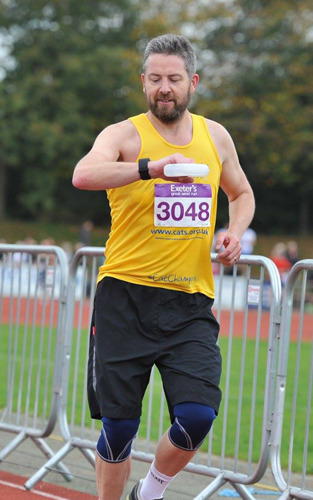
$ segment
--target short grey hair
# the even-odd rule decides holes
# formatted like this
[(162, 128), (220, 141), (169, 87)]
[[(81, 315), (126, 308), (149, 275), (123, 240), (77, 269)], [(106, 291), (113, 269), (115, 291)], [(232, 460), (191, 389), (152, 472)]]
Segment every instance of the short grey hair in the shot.
[(185, 68), (190, 79), (196, 70), (196, 54), (190, 42), (186, 37), (172, 34), (165, 34), (152, 39), (147, 45), (144, 54), (142, 69), (145, 74), (148, 59), (151, 54), (157, 54), (178, 55), (184, 60)]

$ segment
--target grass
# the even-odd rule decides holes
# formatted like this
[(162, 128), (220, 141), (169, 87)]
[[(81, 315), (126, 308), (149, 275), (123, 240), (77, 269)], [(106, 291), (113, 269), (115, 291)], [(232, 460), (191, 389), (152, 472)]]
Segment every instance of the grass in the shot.
[(10, 394), (8, 407), (9, 413), (19, 413), (28, 415), (43, 420), (49, 415), (51, 407), (51, 399), (43, 396), (52, 393), (52, 383), (54, 364), (55, 338), (55, 329), (42, 327), (31, 328), (19, 327), (13, 326), (10, 332), (8, 325), (2, 325), (0, 331), (1, 348), (0, 353), (0, 409), (5, 406), (8, 396)]
[[(223, 422), (226, 430), (224, 456), (233, 457), (237, 454), (238, 459), (247, 460), (249, 455), (249, 434), (253, 434), (252, 457), (253, 461), (258, 461), (260, 450), (262, 427), (267, 350), (267, 344), (264, 340), (260, 342), (257, 368), (255, 356), (256, 342), (248, 339), (244, 353), (241, 339), (234, 338), (231, 347), (231, 360), (228, 382), (226, 378), (227, 353), (230, 348), (227, 338), (221, 337), (220, 342), (224, 365), (221, 384), (224, 394), (227, 381), (229, 385), (229, 398), (227, 416), (225, 421), (225, 399), (222, 403), (220, 413), (214, 424), (213, 430), (212, 453), (218, 456), (222, 454), (223, 432)], [(53, 367), (56, 331), (45, 328), (36, 328), (30, 331), (21, 328), (9, 333), (8, 325), (2, 325), (0, 332), (0, 415), (6, 404), (7, 386), (11, 387), (13, 396), (11, 410), (12, 414), (18, 411), (22, 414), (26, 409), (38, 419), (48, 417), (51, 406)], [(88, 406), (84, 410), (86, 392), (84, 375), (88, 342), (88, 331), (82, 331), (81, 336), (73, 339), (69, 381), (68, 418), (71, 419), (71, 409), (73, 404), (76, 425), (81, 425), (82, 419), (89, 427), (90, 421)], [(297, 406), (293, 458), (293, 471), (301, 472), (303, 458), (303, 445), (306, 421), (306, 414), (311, 356), (309, 345), (304, 343), (301, 347), (298, 377), (300, 381), (296, 391), (296, 402)], [(296, 365), (297, 347), (295, 343), (291, 343), (289, 352), (290, 380), (287, 385), (282, 446), (282, 466), (286, 469), (288, 462), (289, 440), (290, 426), (292, 421), (294, 369)], [(159, 426), (160, 416), (161, 382), (158, 372), (156, 372), (153, 387), (151, 440), (156, 441), (169, 424), (166, 405), (161, 430)], [(147, 431), (147, 423), (149, 391), (147, 391), (144, 401), (139, 437), (145, 438)], [(255, 418), (251, 418), (252, 385), (255, 379), (257, 387), (255, 405)], [(313, 463), (308, 463), (307, 473), (313, 473)], [(311, 418), (309, 435), (313, 437), (313, 422)], [(242, 376), (244, 391), (240, 394), (240, 382)], [(313, 452), (311, 439), (309, 450), (309, 458)], [(207, 451), (208, 439), (201, 448)], [(76, 365), (74, 363), (76, 349), (78, 353)], [(240, 411), (241, 419), (237, 420)], [(238, 444), (235, 438), (239, 435)]]

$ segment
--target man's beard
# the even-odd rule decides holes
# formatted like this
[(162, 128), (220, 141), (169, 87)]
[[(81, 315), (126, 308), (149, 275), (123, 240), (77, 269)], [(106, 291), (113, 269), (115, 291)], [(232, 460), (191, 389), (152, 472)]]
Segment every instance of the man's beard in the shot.
[(153, 102), (147, 99), (147, 103), (150, 110), (155, 117), (165, 124), (170, 124), (179, 121), (182, 116), (187, 108), (189, 104), (191, 99), (191, 94), (189, 90), (188, 93), (183, 101), (177, 104), (176, 100), (172, 100), (174, 107), (170, 110), (158, 106), (158, 101)]

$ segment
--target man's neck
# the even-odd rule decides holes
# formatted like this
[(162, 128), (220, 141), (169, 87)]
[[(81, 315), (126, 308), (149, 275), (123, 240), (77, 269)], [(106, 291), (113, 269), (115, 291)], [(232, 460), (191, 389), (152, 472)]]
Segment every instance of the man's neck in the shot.
[(164, 123), (152, 114), (150, 110), (145, 114), (154, 127), (163, 138), (169, 142), (176, 145), (185, 145), (190, 143), (192, 139), (193, 133), (193, 127), (192, 118), (190, 112), (186, 110), (181, 118), (175, 122), (171, 123)]

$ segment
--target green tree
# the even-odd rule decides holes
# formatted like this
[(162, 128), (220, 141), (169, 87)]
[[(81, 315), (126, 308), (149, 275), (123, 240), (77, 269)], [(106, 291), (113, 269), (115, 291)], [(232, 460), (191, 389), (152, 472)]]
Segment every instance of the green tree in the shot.
[(242, 162), (255, 189), (258, 205), (256, 221), (263, 230), (271, 226), (276, 230), (282, 229), (296, 231), (307, 232), (309, 228), (309, 214), (312, 209), (313, 179), (311, 175), (313, 131), (313, 99), (312, 88), (313, 66), (312, 33), (313, 9), (309, 0), (292, 1), (273, 0), (266, 2), (255, 0), (235, 0), (231, 3), (223, 4), (215, 2), (197, 15), (197, 33), (205, 34), (202, 40), (198, 40), (202, 48), (202, 79), (209, 83), (203, 87), (196, 109), (222, 122), (232, 133)]
[[(54, 0), (47, 2), (37, 0), (9, 2), (1, 0), (0, 22), (2, 37), (10, 42), (10, 66), (5, 69), (5, 76), (0, 85), (0, 177), (2, 181), (0, 191), (0, 215), (4, 216), (5, 192), (13, 202), (10, 206), (11, 214), (35, 217), (73, 218), (73, 214), (80, 214), (85, 204), (102, 200), (103, 195), (82, 197), (81, 202), (76, 203), (77, 195), (70, 181), (73, 168), (78, 159), (89, 149), (96, 134), (106, 125), (127, 115), (136, 113), (140, 105), (137, 80), (139, 64), (136, 40), (133, 34), (137, 21), (135, 4), (128, 0), (119, 0), (115, 2), (101, 1)], [(4, 183), (6, 177), (9, 181), (9, 187), (5, 188)]]
[[(88, 210), (88, 216), (102, 220), (103, 210), (103, 193), (78, 193), (71, 185), (70, 179), (74, 164), (90, 147), (95, 135), (107, 124), (120, 120), (145, 108), (139, 80), (140, 53), (150, 37), (169, 32), (185, 34), (194, 41), (197, 48), (201, 81), (191, 109), (224, 124), (234, 138), (242, 164), (248, 175), (257, 196), (257, 209), (255, 224), (260, 231), (294, 229), (300, 224), (302, 231), (307, 230), (312, 203), (313, 180), (310, 174), (312, 159), (312, 39), (313, 9), (309, 0), (268, 0), (198, 1), (190, 0), (169, 2), (165, 0), (118, 0), (114, 3), (106, 1), (60, 0), (43, 1), (32, 0), (28, 2), (0, 0), (0, 39), (9, 42), (11, 57), (1, 74), (5, 76), (0, 85), (0, 216), (4, 213), (4, 192), (8, 195), (9, 215), (71, 219)], [(220, 224), (226, 215), (222, 209)], [(6, 177), (8, 188), (3, 189)]]

